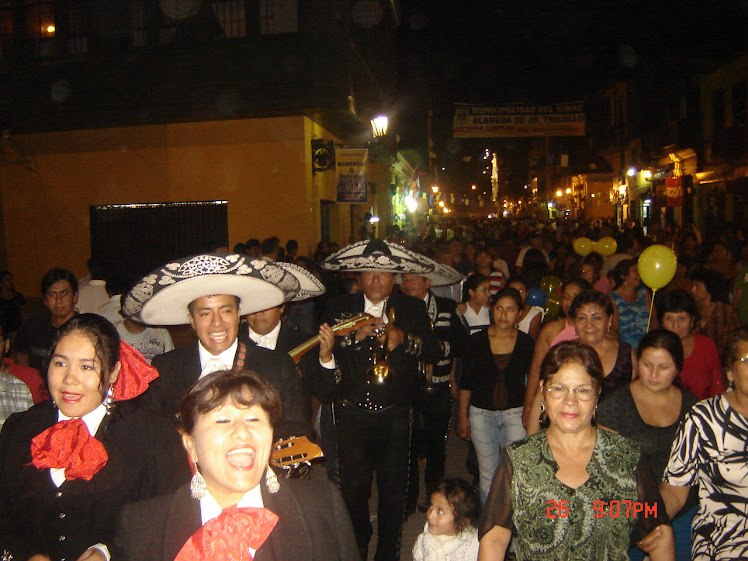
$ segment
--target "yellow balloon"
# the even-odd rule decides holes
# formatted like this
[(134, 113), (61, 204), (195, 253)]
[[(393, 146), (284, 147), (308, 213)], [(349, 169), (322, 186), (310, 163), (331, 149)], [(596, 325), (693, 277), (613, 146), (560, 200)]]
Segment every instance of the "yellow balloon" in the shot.
[(617, 242), (611, 237), (604, 237), (594, 243), (594, 251), (601, 255), (605, 257), (612, 255), (616, 252), (617, 248)]
[(589, 254), (593, 251), (593, 242), (589, 238), (581, 237), (574, 240), (573, 245), (574, 250), (577, 254), (581, 256), (585, 256)]
[(662, 245), (652, 245), (643, 251), (638, 262), (638, 269), (641, 279), (645, 285), (654, 290), (657, 290), (666, 286), (673, 278), (675, 274), (677, 266), (677, 258), (673, 251), (667, 247)]

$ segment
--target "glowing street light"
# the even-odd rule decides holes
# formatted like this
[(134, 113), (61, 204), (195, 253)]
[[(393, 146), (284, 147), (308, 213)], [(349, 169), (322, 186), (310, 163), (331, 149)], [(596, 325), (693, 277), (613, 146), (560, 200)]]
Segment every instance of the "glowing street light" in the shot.
[(437, 185), (433, 185), (431, 188), (433, 193), (438, 193), (439, 191), (439, 187)]
[(374, 138), (382, 137), (386, 135), (388, 130), (388, 116), (380, 115), (371, 120), (372, 129)]
[(445, 206), (445, 202), (443, 201), (439, 201), (439, 203), (438, 203), (440, 207), (444, 208)]
[(556, 191), (556, 196), (559, 197), (563, 196), (563, 193), (560, 189)]
[(404, 201), (407, 208), (411, 213), (414, 213), (418, 208), (418, 203), (415, 198), (409, 195), (405, 197)]
[(570, 195), (572, 191), (571, 192), (571, 188), (567, 188), (565, 192), (568, 195)]
[(651, 179), (652, 177), (652, 171), (648, 169), (646, 169), (642, 171), (642, 175), (644, 179)]

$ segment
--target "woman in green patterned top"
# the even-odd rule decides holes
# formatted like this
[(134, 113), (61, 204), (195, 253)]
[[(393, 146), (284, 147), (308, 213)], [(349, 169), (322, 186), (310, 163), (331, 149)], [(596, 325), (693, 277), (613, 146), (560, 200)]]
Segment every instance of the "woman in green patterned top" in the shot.
[(673, 534), (654, 478), (642, 458), (640, 447), (636, 442), (595, 427), (593, 421), (603, 375), (602, 363), (593, 348), (576, 342), (565, 342), (552, 347), (541, 365), (541, 388), (544, 406), (550, 422), (549, 427), (521, 441), (511, 444), (504, 450), (493, 481), (481, 524), (479, 561), (503, 560), (508, 545), (514, 531), (517, 559), (522, 561), (585, 560), (625, 561), (630, 544), (649, 536), (647, 551), (652, 561), (675, 560)]

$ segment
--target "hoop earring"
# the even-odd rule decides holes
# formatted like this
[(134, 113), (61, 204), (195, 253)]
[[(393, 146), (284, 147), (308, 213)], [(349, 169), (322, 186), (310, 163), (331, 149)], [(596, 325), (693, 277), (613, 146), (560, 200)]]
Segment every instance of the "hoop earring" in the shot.
[(203, 477), (198, 468), (197, 463), (195, 463), (195, 472), (191, 480), (190, 485), (190, 490), (192, 498), (196, 500), (201, 500), (205, 496), (207, 489), (206, 483)]
[(545, 405), (544, 401), (541, 401), (540, 407), (540, 411), (541, 415), (545, 412)]

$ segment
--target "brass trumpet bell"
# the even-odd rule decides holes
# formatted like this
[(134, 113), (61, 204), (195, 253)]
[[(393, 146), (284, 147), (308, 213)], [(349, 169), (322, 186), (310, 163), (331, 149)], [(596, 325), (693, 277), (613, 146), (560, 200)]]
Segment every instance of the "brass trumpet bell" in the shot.
[(375, 350), (372, 358), (373, 362), (372, 366), (367, 370), (367, 383), (378, 385), (384, 385), (390, 379), (390, 368), (387, 361), (388, 357), (388, 344), (389, 330), (394, 326), (395, 320), (395, 309), (390, 309), (387, 316), (388, 322), (384, 328), (384, 337)]

